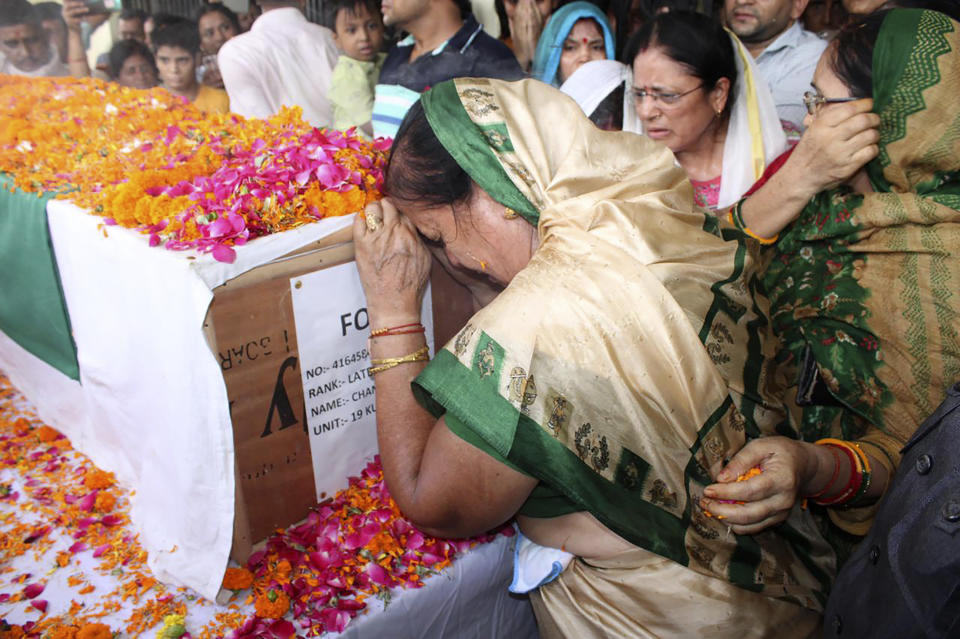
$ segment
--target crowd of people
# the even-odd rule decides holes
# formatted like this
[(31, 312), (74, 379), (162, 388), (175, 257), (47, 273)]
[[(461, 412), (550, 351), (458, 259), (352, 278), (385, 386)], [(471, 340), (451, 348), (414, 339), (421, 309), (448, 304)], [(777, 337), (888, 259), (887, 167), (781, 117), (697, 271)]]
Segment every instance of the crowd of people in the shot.
[[(949, 570), (904, 571), (912, 534), (920, 548), (944, 548), (960, 521), (951, 432), (943, 429), (960, 393), (960, 261), (960, 108), (960, 5), (954, 0), (574, 0), (496, 0), (499, 23), (488, 33), (465, 0), (327, 0), (324, 26), (307, 21), (297, 1), (261, 0), (251, 27), (221, 4), (202, 4), (193, 20), (126, 10), (113, 17), (92, 13), (83, 0), (64, 0), (61, 12), (19, 0), (0, 0), (0, 72), (33, 75), (101, 75), (132, 88), (160, 86), (203, 109), (263, 118), (295, 104), (309, 123), (394, 139), (381, 202), (370, 206), (354, 225), (357, 261), (368, 304), (380, 447), (386, 481), (401, 510), (422, 529), (443, 536), (471, 536), (515, 517), (521, 530), (513, 588), (530, 594), (543, 637), (672, 637), (859, 636), (882, 616), (882, 636), (949, 636), (960, 629)], [(459, 283), (473, 310), (454, 339), (427, 362), (420, 322), (421, 299), (434, 259)], [(118, 39), (105, 53), (90, 49), (91, 32), (114, 23)], [(914, 510), (901, 486), (924, 481), (927, 498)], [(916, 606), (917, 578), (937, 594)]]

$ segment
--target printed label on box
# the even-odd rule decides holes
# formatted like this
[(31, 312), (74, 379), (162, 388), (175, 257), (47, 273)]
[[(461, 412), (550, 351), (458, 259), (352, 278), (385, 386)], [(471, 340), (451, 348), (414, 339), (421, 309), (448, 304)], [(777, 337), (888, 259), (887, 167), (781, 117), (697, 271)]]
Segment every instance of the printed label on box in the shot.
[[(373, 379), (367, 374), (370, 361), (367, 345), (370, 329), (365, 298), (355, 261), (290, 279), (307, 422), (318, 502), (332, 496), (336, 491), (346, 487), (348, 475), (357, 473), (377, 453), (375, 393)], [(433, 351), (433, 322), (430, 287), (427, 288), (421, 313), (431, 355)]]

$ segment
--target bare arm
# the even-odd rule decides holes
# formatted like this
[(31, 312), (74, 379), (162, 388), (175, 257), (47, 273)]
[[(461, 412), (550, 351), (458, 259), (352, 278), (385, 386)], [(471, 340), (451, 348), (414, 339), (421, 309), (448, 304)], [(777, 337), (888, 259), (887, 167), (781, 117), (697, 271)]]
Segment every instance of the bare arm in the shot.
[(781, 168), (770, 180), (744, 201), (740, 212), (743, 222), (755, 235), (767, 238), (775, 237), (798, 216), (806, 205), (816, 194), (846, 181), (877, 155), (879, 117), (869, 111), (873, 105), (871, 98), (853, 102), (825, 105), (809, 126), (794, 151)]
[[(437, 420), (416, 402), (409, 385), (425, 366), (424, 362), (402, 364), (375, 375), (378, 438), (385, 479), (393, 497), (405, 515), (426, 532), (447, 537), (469, 536), (486, 531), (512, 517), (537, 483), (535, 479), (513, 470), (455, 435), (448, 429), (443, 418)], [(386, 202), (369, 206), (366, 214), (383, 219), (382, 227), (372, 231), (359, 215), (354, 228), (358, 267), (366, 294), (371, 326), (378, 328), (404, 325), (420, 321), (419, 309), (430, 268), (430, 257), (409, 221), (401, 217), (393, 206)], [(371, 338), (371, 359), (398, 357), (415, 352), (426, 344), (422, 334), (415, 333)]]
[(82, 38), (81, 25), (89, 17), (89, 10), (82, 0), (63, 0), (62, 16), (67, 26), (67, 57), (68, 69), (73, 77), (87, 77), (91, 74)]

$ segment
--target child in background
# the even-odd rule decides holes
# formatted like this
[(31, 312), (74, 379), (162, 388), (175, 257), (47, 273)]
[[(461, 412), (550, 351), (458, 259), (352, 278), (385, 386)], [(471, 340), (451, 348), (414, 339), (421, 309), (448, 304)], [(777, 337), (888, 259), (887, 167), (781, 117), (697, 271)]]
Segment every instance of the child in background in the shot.
[(196, 69), (200, 59), (200, 40), (196, 23), (186, 20), (157, 28), (152, 34), (152, 39), (156, 64), (163, 87), (175, 95), (185, 98), (203, 111), (225, 113), (229, 112), (229, 99), (225, 91), (200, 84), (197, 80)]
[(386, 54), (381, 52), (384, 30), (378, 0), (331, 0), (330, 5), (329, 22), (334, 32), (334, 40), (343, 53), (339, 58), (332, 75), (328, 98), (333, 108), (333, 127), (341, 130), (356, 127), (368, 136), (374, 135), (371, 120), (374, 98), (374, 92)]

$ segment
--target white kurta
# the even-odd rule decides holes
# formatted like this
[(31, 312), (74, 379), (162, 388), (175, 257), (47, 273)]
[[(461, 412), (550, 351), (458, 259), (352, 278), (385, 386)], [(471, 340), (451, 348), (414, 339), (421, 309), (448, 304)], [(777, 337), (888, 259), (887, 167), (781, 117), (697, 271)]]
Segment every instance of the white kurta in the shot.
[(311, 23), (296, 8), (280, 8), (267, 11), (255, 21), (250, 31), (232, 38), (223, 45), (218, 54), (218, 62), (223, 81), (230, 98), (231, 110), (246, 117), (266, 118), (278, 112), (282, 106), (298, 106), (302, 108), (304, 120), (317, 127), (329, 127), (332, 122), (332, 110), (327, 97), (332, 71), (339, 55), (332, 32), (325, 27)]

